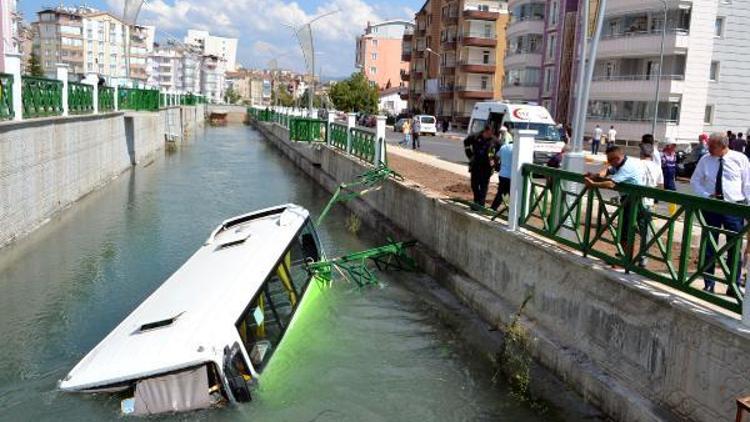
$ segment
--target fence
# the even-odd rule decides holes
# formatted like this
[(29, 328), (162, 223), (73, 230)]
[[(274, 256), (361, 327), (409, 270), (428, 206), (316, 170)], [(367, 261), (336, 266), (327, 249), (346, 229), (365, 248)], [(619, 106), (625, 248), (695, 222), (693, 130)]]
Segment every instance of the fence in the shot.
[[(743, 241), (749, 230), (750, 206), (737, 204), (652, 188), (628, 185), (617, 185), (617, 191), (585, 187), (583, 175), (526, 163), (523, 168), (523, 196), (520, 223), (522, 227), (580, 252), (585, 256), (594, 256), (611, 265), (618, 266), (735, 312), (742, 312), (742, 294), (738, 285)], [(718, 227), (715, 221), (717, 215), (735, 216), (742, 221), (740, 230), (730, 230)], [(706, 279), (727, 287), (726, 296), (702, 290)], [(671, 216), (665, 204), (674, 204), (677, 211)], [(660, 204), (655, 207), (644, 207), (644, 199), (649, 203), (655, 200)], [(723, 244), (717, 240), (721, 234), (726, 238)]]
[(68, 110), (70, 114), (85, 114), (94, 112), (94, 89), (92, 85), (84, 84), (82, 83), (68, 82)]
[(0, 120), (9, 120), (14, 117), (13, 100), (13, 76), (9, 74), (0, 73)]
[(345, 151), (347, 150), (348, 136), (348, 126), (339, 124), (332, 122), (330, 130), (330, 138), (329, 138), (331, 145), (340, 150)]
[(100, 86), (98, 92), (98, 111), (103, 112), (111, 111), (115, 110), (115, 92), (114, 88), (104, 86)]
[(375, 155), (375, 143), (376, 133), (366, 130), (352, 128), (350, 129), (351, 135), (351, 153), (356, 157), (368, 162), (373, 162)]
[(22, 97), (23, 115), (27, 117), (44, 117), (62, 115), (63, 111), (62, 95), (63, 85), (63, 81), (25, 76), (20, 79), (22, 79)]
[(289, 122), (287, 117), (282, 115), (278, 122), (276, 122), (286, 127), (288, 121), (289, 136), (291, 141), (300, 142), (326, 142), (328, 138), (327, 129), (327, 125), (325, 121), (316, 119), (312, 119), (292, 118)]
[(160, 93), (156, 90), (149, 90), (133, 88), (128, 88), (120, 87), (118, 93), (118, 101), (119, 108), (120, 110), (153, 111), (158, 110), (160, 105)]

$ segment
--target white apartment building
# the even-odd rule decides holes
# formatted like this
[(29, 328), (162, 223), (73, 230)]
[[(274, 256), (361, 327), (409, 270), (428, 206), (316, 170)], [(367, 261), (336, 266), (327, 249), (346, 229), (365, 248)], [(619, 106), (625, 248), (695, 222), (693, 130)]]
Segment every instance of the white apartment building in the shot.
[(148, 63), (150, 71), (148, 86), (166, 90), (187, 93), (201, 93), (201, 77), (202, 55), (190, 47), (168, 43), (164, 45), (156, 45), (149, 56)]
[(204, 54), (201, 67), (201, 94), (205, 95), (209, 101), (218, 103), (223, 102), (225, 87), (226, 62), (220, 57)]
[(660, 47), (664, 22), (662, 1), (614, 0), (608, 6), (591, 89), (586, 131), (589, 135), (597, 124), (604, 128), (614, 125), (618, 132), (618, 139), (637, 140), (645, 133), (650, 133), (655, 110), (656, 83), (660, 76), (657, 123), (654, 135), (658, 139), (671, 138), (677, 140), (696, 141), (699, 134), (705, 130), (746, 130), (750, 124), (747, 100), (750, 58), (742, 49), (750, 39), (744, 18), (750, 17), (748, 2), (726, 0), (710, 1), (668, 1), (664, 61), (661, 73), (659, 69)]
[(236, 71), (236, 59), (238, 40), (235, 38), (229, 38), (210, 35), (208, 31), (196, 30), (189, 30), (184, 40), (185, 44), (195, 45), (202, 48), (204, 55), (216, 56), (224, 60), (227, 71)]
[(509, 23), (506, 31), (507, 47), (504, 61), (505, 77), (502, 90), (504, 99), (516, 101), (537, 101), (539, 97), (543, 52), (543, 35), (545, 31), (545, 1), (509, 0), (508, 5), (510, 16)]

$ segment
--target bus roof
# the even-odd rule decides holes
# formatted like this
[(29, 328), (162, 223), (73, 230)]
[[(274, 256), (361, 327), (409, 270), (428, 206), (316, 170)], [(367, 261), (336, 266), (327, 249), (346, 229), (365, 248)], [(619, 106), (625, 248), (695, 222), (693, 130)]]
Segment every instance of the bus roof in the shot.
[(71, 391), (92, 390), (192, 366), (206, 362), (222, 362), (224, 347), (231, 344), (239, 338), (235, 323), (278, 262), (282, 255), (309, 217), (308, 211), (296, 205), (289, 204), (243, 215), (224, 221), (211, 235), (202, 247), (80, 361), (60, 383), (60, 389)]

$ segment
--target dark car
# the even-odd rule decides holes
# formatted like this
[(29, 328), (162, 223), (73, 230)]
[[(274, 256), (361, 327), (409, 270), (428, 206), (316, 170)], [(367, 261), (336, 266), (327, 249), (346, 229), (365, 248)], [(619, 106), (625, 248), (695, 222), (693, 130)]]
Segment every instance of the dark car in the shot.
[(707, 147), (699, 145), (700, 146), (695, 147), (689, 152), (681, 151), (677, 151), (677, 176), (687, 178), (691, 177), (694, 172), (698, 162), (702, 156), (708, 153)]

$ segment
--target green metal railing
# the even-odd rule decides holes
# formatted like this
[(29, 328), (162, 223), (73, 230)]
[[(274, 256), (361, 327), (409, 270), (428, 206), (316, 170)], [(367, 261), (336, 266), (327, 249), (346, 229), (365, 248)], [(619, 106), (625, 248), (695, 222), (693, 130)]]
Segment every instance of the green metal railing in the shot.
[(68, 82), (68, 110), (69, 114), (84, 114), (93, 113), (94, 109), (93, 102), (93, 96), (94, 90), (93, 86), (86, 84), (74, 82)]
[(115, 91), (113, 87), (100, 86), (98, 89), (98, 108), (99, 112), (103, 112), (114, 111), (114, 101)]
[(312, 119), (294, 118), (289, 121), (282, 115), (278, 123), (286, 127), (287, 120), (288, 124), (290, 140), (296, 142), (326, 142), (327, 138), (327, 122), (316, 119)]
[(121, 110), (138, 110), (155, 111), (159, 109), (160, 103), (160, 93), (156, 90), (149, 90), (133, 88), (120, 87), (118, 90), (118, 108)]
[(330, 142), (334, 147), (343, 151), (347, 151), (348, 134), (347, 136), (348, 129), (347, 125), (344, 125), (336, 123), (332, 123), (330, 130)]
[[(528, 198), (522, 205), (520, 225), (529, 230), (612, 265), (618, 266), (735, 312), (741, 312), (742, 296), (738, 284), (743, 240), (750, 229), (750, 206), (737, 204), (652, 188), (629, 185), (618, 185), (616, 191), (585, 187), (583, 175), (545, 167), (527, 164), (523, 169), (523, 198)], [(733, 231), (709, 225), (706, 218), (711, 213), (741, 217), (744, 222), (741, 230)], [(719, 285), (727, 285), (727, 295), (703, 291), (705, 278), (713, 279)], [(658, 200), (660, 206), (644, 207), (644, 199)], [(676, 212), (671, 216), (665, 204), (675, 204)], [(718, 241), (719, 234), (726, 238), (724, 244)], [(709, 259), (711, 249), (717, 252)]]
[(14, 79), (13, 75), (9, 74), (0, 73), (0, 120), (8, 120), (13, 119), (15, 115), (13, 107), (13, 87)]
[(63, 81), (24, 76), (22, 78), (22, 92), (23, 118), (30, 118), (62, 115), (63, 111), (62, 97)]
[(351, 135), (351, 154), (367, 162), (373, 162), (375, 155), (375, 150), (376, 134), (371, 131), (354, 128), (350, 129)]

